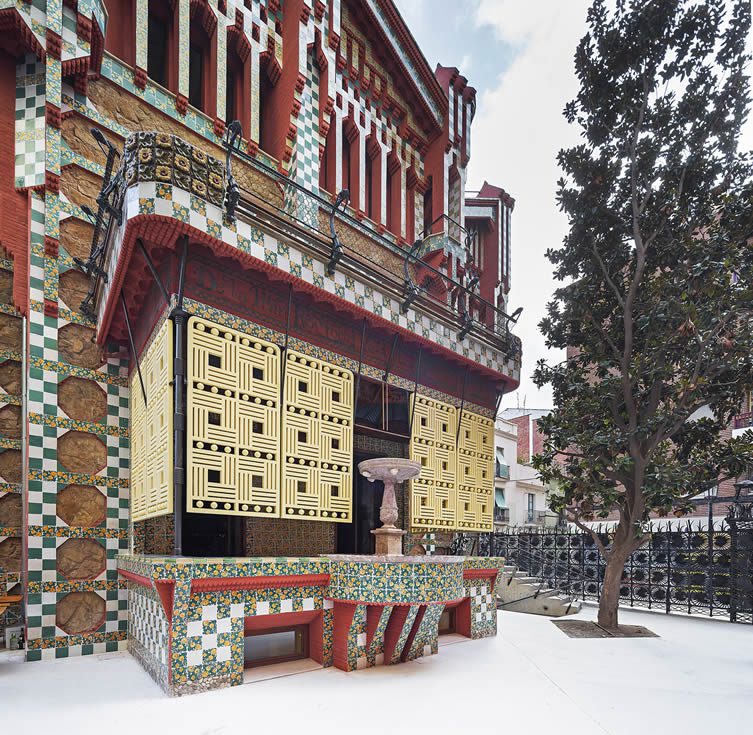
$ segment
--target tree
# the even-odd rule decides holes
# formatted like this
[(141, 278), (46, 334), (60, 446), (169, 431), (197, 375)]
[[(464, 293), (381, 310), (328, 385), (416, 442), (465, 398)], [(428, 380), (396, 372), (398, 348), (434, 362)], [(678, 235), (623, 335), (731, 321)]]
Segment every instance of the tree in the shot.
[[(554, 366), (539, 362), (533, 380), (552, 386), (556, 409), (539, 423), (546, 436), (543, 451), (533, 461), (545, 483), (556, 482), (562, 491), (550, 498), (551, 507), (592, 535), (606, 563), (598, 620), (606, 629), (617, 629), (620, 580), (626, 560), (647, 538), (649, 513), (684, 515), (692, 508), (692, 498), (716, 485), (720, 477), (738, 477), (753, 457), (753, 443), (743, 438), (725, 440), (722, 435), (753, 382), (753, 192), (751, 156), (738, 150), (738, 139), (750, 105), (745, 40), (750, 27), (750, 0), (619, 0), (615, 3), (595, 0), (587, 15), (587, 32), (577, 47), (574, 63), (581, 90), (564, 112), (568, 121), (581, 127), (582, 142), (557, 154), (563, 176), (558, 183), (558, 203), (569, 219), (569, 232), (561, 247), (546, 252), (560, 285), (540, 326), (550, 348), (569, 348), (567, 360)], [(613, 510), (620, 515), (608, 548), (586, 522), (606, 518)]]

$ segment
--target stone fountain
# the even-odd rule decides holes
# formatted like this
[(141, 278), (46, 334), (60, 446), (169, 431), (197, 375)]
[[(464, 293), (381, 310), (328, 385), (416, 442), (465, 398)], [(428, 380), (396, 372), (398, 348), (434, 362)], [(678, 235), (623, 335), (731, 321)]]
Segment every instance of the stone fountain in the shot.
[(384, 485), (384, 489), (380, 511), (380, 519), (383, 523), (382, 527), (371, 531), (375, 536), (376, 543), (375, 554), (381, 556), (393, 556), (402, 555), (402, 537), (407, 532), (394, 526), (398, 518), (398, 510), (395, 495), (395, 484), (419, 476), (421, 469), (421, 464), (415, 461), (404, 459), (384, 457), (362, 461), (358, 466), (359, 472), (371, 482), (381, 480)]

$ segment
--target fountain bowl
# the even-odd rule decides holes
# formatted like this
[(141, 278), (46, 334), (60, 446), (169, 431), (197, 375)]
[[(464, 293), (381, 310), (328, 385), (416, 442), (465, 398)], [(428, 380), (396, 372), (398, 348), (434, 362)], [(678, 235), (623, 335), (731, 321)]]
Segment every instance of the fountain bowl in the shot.
[(366, 460), (359, 463), (358, 468), (359, 472), (370, 481), (379, 480), (383, 481), (400, 482), (417, 477), (421, 471), (421, 466), (420, 462), (407, 459), (397, 458), (389, 458), (385, 457)]

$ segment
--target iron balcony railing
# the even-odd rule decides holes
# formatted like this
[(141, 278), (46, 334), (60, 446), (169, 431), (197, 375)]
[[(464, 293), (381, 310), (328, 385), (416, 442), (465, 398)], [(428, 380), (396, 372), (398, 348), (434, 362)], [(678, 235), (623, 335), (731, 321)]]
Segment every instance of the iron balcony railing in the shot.
[(539, 511), (535, 510), (533, 511), (527, 511), (526, 518), (526, 524), (533, 525), (544, 525), (547, 515), (547, 511)]
[(494, 522), (501, 523), (510, 523), (510, 508), (503, 508), (495, 507), (494, 512)]

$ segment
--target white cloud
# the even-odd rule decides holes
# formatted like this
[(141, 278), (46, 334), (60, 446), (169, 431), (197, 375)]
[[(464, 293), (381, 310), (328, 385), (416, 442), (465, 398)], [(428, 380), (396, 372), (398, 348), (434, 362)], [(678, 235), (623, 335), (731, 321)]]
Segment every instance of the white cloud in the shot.
[(515, 330), (523, 342), (523, 365), (520, 390), (503, 398), (503, 407), (525, 403), (529, 407), (550, 407), (552, 399), (549, 389), (539, 390), (529, 379), (537, 361), (544, 356), (550, 361), (559, 359), (559, 354), (546, 351), (538, 326), (555, 285), (551, 276), (552, 267), (544, 255), (547, 248), (559, 245), (567, 230), (566, 218), (557, 210), (555, 199), (556, 183), (559, 173), (555, 158), (559, 149), (575, 142), (578, 133), (568, 126), (562, 115), (563, 106), (578, 92), (572, 59), (577, 44), (585, 29), (586, 0), (569, 0), (565, 2), (530, 2), (523, 4), (515, 0), (481, 0), (475, 18), (477, 25), (490, 25), (501, 39), (520, 49), (511, 65), (500, 75), (496, 86), (480, 95), (473, 127), (473, 147), (470, 165), (470, 178), (474, 188), (485, 179), (506, 189), (517, 200), (512, 220), (512, 273), (511, 310), (523, 305), (524, 311)]

